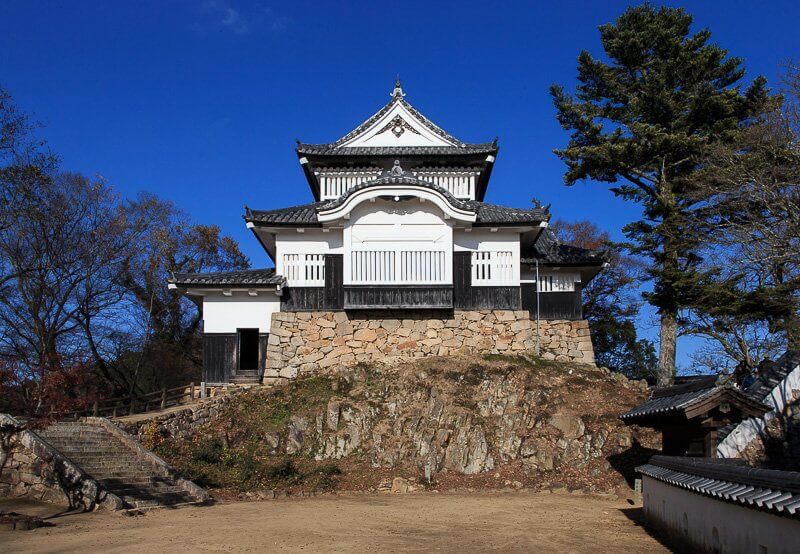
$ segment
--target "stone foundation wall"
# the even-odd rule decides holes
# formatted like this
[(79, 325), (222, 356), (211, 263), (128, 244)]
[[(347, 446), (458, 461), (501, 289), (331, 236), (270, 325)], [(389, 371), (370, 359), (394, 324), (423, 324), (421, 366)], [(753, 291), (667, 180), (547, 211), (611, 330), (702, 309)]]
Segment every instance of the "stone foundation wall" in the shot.
[[(273, 314), (268, 345), (265, 381), (277, 378), (294, 378), (300, 373), (308, 373), (338, 366), (352, 366), (358, 363), (391, 362), (430, 355), (507, 354), (533, 353), (536, 347), (537, 327), (527, 311), (486, 310), (482, 311), (458, 311), (447, 313), (433, 311), (361, 312), (279, 312)], [(587, 321), (544, 320), (539, 323), (539, 339), (543, 358), (594, 364), (594, 354)]]
[(205, 399), (182, 410), (175, 411), (149, 418), (139, 416), (121, 418), (115, 422), (124, 430), (135, 438), (141, 443), (146, 444), (148, 439), (148, 435), (154, 428), (162, 436), (166, 438), (173, 438), (184, 439), (191, 436), (199, 429), (217, 417), (220, 409), (238, 393), (232, 391), (216, 397)]

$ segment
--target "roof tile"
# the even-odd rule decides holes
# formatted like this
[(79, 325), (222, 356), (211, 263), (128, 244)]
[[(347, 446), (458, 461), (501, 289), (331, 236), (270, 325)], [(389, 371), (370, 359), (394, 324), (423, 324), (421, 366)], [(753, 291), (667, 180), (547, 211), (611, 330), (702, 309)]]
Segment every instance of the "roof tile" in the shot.
[(284, 277), (276, 274), (274, 268), (258, 269), (202, 273), (174, 273), (172, 278), (167, 281), (178, 286), (189, 287), (214, 286), (283, 285), (287, 281)]

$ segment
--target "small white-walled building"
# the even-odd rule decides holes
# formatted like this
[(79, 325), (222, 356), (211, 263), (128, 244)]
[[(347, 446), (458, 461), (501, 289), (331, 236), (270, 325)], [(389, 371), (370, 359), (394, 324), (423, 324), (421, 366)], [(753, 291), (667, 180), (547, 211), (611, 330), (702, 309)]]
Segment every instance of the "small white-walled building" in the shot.
[(788, 554), (800, 551), (800, 477), (799, 473), (754, 468), (731, 460), (713, 460), (701, 458), (654, 456), (648, 463), (636, 469), (642, 477), (642, 497), (644, 512), (648, 522), (668, 537), (670, 544), (684, 551), (731, 553)]
[(433, 123), (408, 103), (398, 80), (387, 104), (354, 130), (331, 144), (297, 144), (296, 153), (314, 199), (312, 203), (288, 208), (260, 210), (246, 208), (245, 221), (274, 264), (274, 268), (224, 273), (175, 275), (169, 285), (202, 300), (204, 324), (204, 379), (213, 383), (259, 378), (264, 368), (269, 321), (274, 312), (404, 309), (409, 310), (468, 310), (483, 309), (528, 310), (544, 319), (581, 319), (581, 288), (603, 267), (604, 259), (592, 251), (559, 244), (549, 227), (550, 211), (539, 206), (523, 209), (494, 205), (484, 201), (498, 149), (497, 142), (473, 144), (460, 141)]

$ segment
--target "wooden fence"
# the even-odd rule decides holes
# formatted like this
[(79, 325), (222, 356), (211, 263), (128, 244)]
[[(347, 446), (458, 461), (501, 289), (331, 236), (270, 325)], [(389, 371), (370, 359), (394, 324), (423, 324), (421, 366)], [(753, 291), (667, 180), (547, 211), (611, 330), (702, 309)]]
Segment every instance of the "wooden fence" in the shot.
[(164, 409), (168, 407), (177, 406), (189, 403), (201, 396), (201, 388), (192, 383), (171, 389), (164, 388), (147, 394), (134, 397), (128, 396), (115, 397), (104, 399), (96, 399), (92, 406), (88, 409), (65, 412), (50, 411), (51, 418), (67, 419), (72, 418), (76, 419), (83, 416), (106, 417), (114, 417), (146, 412), (156, 409)]

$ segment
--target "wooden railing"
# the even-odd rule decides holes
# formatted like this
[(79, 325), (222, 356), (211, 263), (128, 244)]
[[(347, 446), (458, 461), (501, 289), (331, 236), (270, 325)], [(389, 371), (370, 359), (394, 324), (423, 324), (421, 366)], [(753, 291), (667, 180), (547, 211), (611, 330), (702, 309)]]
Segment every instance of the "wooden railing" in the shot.
[(283, 274), (286, 278), (289, 286), (324, 286), (325, 282), (325, 258), (324, 254), (294, 254), (289, 253), (284, 254), (283, 265)]
[(429, 284), (449, 284), (450, 278), (446, 252), (441, 250), (352, 250), (350, 260), (350, 271), (348, 284), (359, 285), (385, 285), (404, 284), (408, 285)]
[(146, 412), (156, 409), (160, 409), (187, 404), (201, 396), (201, 389), (193, 383), (170, 389), (166, 388), (136, 397), (124, 396), (115, 397), (94, 401), (93, 405), (87, 409), (58, 412), (51, 410), (50, 415), (51, 419), (66, 419), (71, 418), (76, 419), (83, 416), (92, 416), (115, 417)]

